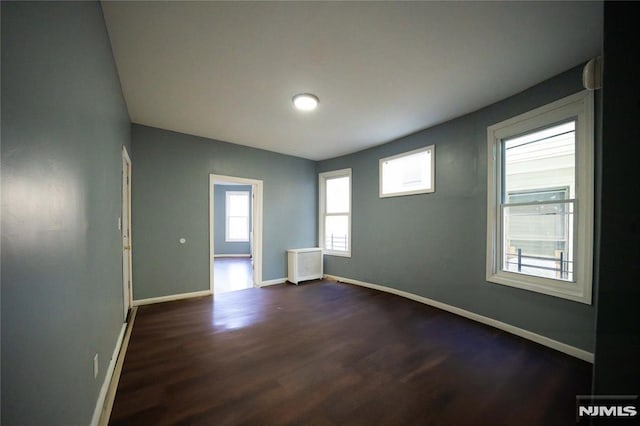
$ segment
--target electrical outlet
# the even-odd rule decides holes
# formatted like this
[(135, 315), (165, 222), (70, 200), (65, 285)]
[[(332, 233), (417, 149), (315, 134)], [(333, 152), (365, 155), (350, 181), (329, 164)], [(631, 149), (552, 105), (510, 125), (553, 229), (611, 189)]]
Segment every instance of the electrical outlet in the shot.
[(96, 379), (98, 375), (99, 369), (99, 355), (96, 353), (93, 359), (93, 367), (94, 379)]

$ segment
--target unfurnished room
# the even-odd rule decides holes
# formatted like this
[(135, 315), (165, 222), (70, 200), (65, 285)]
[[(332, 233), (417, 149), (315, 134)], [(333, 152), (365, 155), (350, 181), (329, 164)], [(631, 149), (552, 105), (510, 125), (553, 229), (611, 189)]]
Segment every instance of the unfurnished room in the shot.
[(602, 425), (638, 423), (640, 336), (640, 215), (637, 210), (640, 100), (640, 6), (634, 2), (544, 1), (102, 1), (1, 1), (1, 293), (0, 424), (9, 425)]

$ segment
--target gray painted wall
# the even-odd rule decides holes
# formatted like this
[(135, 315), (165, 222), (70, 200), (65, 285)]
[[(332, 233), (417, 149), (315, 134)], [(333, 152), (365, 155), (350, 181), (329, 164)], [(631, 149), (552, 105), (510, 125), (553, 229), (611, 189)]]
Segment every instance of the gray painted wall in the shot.
[[(121, 209), (121, 147), (130, 143), (130, 126), (99, 2), (2, 2), (2, 297), (2, 425), (88, 425), (91, 419), (110, 358), (123, 323), (123, 305), (121, 275), (121, 242), (117, 224)], [(96, 380), (93, 376), (92, 365), (95, 352), (100, 356), (100, 373)]]
[[(433, 299), (517, 326), (589, 351), (594, 351), (594, 310), (592, 306), (518, 289), (485, 282), (486, 243), (487, 151), (487, 130), (488, 126), (581, 90), (581, 68), (577, 67), (526, 91), (478, 111), (372, 149), (318, 163), (319, 172), (351, 167), (353, 175), (352, 240), (352, 258), (325, 256), (325, 273), (388, 286)], [(378, 159), (432, 144), (436, 145), (436, 193), (380, 199), (378, 195)]]
[[(132, 174), (133, 262), (134, 298), (140, 299), (205, 290), (209, 289), (209, 173), (263, 180), (264, 186), (263, 281), (286, 277), (286, 250), (290, 248), (313, 246), (317, 244), (317, 178), (314, 162), (299, 158), (189, 135), (133, 124), (132, 130), (133, 170)], [(186, 238), (186, 244), (179, 244), (178, 239)]]
[[(251, 193), (252, 188), (251, 185), (216, 185), (214, 187), (214, 254), (217, 255), (241, 254), (246, 255), (250, 254), (250, 242), (226, 242), (226, 191), (247, 191)], [(251, 210), (250, 208), (249, 216), (251, 221)]]

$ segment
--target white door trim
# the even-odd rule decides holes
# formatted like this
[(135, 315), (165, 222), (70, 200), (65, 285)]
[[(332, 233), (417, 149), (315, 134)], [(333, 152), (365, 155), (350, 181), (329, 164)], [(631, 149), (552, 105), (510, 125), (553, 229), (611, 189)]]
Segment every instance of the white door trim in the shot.
[[(131, 184), (132, 162), (125, 146), (123, 144), (122, 149), (122, 207), (120, 223), (120, 227), (122, 242), (122, 272), (123, 294), (124, 322), (125, 321), (129, 310), (133, 305), (132, 295), (133, 291), (132, 272), (132, 262), (131, 213)], [(124, 234), (128, 230), (128, 235)], [(125, 269), (125, 264), (129, 266)], [(126, 207), (127, 211), (123, 211)]]
[(262, 248), (263, 226), (263, 181), (260, 180), (212, 174), (209, 174), (209, 237), (210, 253), (209, 257), (210, 279), (210, 290), (213, 294), (214, 288), (214, 274), (213, 270), (214, 254), (214, 186), (215, 182), (224, 183), (232, 183), (252, 186), (253, 201), (252, 204), (252, 238), (253, 264), (254, 268), (253, 273), (253, 281), (255, 287), (259, 287), (262, 282)]

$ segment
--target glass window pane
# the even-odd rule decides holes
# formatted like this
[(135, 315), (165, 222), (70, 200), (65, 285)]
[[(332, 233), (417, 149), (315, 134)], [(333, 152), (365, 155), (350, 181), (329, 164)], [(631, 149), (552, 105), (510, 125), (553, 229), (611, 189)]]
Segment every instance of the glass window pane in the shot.
[(566, 200), (569, 199), (569, 187), (553, 189), (532, 191), (514, 192), (509, 193), (509, 203), (529, 203), (533, 202), (556, 201)]
[(431, 177), (431, 171), (432, 153), (431, 149), (388, 160), (382, 160), (382, 194), (387, 194), (425, 190), (432, 188)]
[(348, 176), (328, 179), (326, 181), (326, 213), (349, 213), (349, 195), (350, 185)]
[(228, 216), (248, 216), (249, 206), (249, 197), (247, 192), (243, 194), (228, 194), (227, 211)]
[[(548, 190), (554, 190), (560, 188), (568, 188), (568, 198), (575, 199), (575, 120), (504, 141), (504, 203), (523, 202), (548, 201)], [(514, 194), (526, 192), (531, 194), (526, 201), (513, 199)]]
[(325, 249), (335, 251), (348, 251), (348, 215), (337, 215), (333, 216), (325, 216)]
[(503, 216), (503, 271), (517, 272), (537, 276), (573, 281), (574, 261), (573, 232), (573, 202), (561, 202), (548, 204), (504, 207)]
[(243, 240), (245, 241), (249, 239), (249, 235), (248, 222), (247, 217), (228, 217), (228, 239), (235, 240)]

